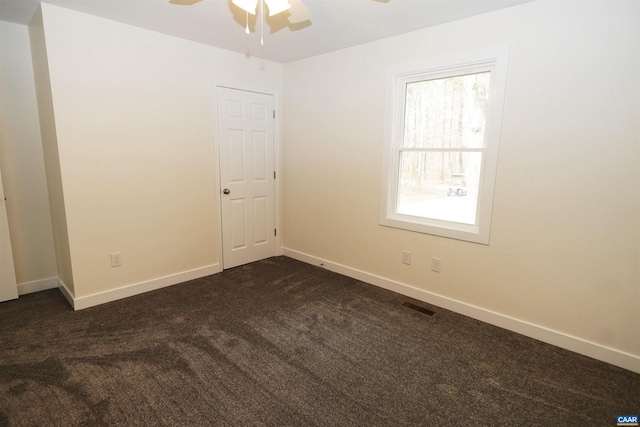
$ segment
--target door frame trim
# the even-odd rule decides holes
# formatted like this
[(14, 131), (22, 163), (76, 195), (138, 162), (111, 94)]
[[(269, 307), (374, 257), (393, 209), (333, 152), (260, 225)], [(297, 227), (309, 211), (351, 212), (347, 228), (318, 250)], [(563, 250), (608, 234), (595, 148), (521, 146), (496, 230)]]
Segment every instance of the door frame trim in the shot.
[(276, 178), (274, 184), (274, 222), (276, 229), (274, 256), (282, 255), (281, 191), (281, 170), (282, 148), (280, 142), (282, 127), (282, 101), (279, 90), (273, 89), (267, 89), (254, 87), (247, 85), (216, 83), (214, 87), (213, 102), (214, 117), (213, 118), (213, 135), (214, 149), (216, 160), (217, 173), (215, 175), (215, 186), (214, 193), (217, 200), (216, 206), (218, 219), (218, 246), (219, 258), (218, 262), (221, 267), (221, 271), (225, 269), (224, 263), (223, 242), (222, 206), (220, 169), (220, 143), (217, 125), (218, 115), (218, 107), (219, 89), (223, 88), (263, 94), (273, 96), (274, 106), (276, 113), (274, 121), (274, 167), (276, 174)]

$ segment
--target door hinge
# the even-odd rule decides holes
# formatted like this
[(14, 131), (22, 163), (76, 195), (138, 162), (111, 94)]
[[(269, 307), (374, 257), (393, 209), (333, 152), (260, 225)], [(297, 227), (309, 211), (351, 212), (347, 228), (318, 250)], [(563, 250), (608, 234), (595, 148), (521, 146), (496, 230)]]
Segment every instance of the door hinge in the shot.
[(276, 178), (276, 171), (274, 171), (273, 173), (274, 181)]
[(276, 116), (276, 112), (277, 111), (273, 110), (273, 117), (275, 120)]
[(274, 236), (277, 236), (277, 229), (274, 229)]

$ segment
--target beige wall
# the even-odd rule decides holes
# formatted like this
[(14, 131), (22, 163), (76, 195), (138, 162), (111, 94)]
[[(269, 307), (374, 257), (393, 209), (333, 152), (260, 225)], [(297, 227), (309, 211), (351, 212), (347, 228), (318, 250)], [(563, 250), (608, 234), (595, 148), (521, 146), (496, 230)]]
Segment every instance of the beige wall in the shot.
[[(397, 282), (477, 308), (633, 355), (640, 370), (640, 309), (640, 171), (639, 84), (640, 56), (640, 4), (628, 2), (535, 2), (285, 65), (284, 186), (284, 248)], [(387, 67), (422, 59), (507, 44), (511, 47), (490, 246), (487, 246), (378, 226)], [(442, 258), (442, 273), (430, 272), (430, 257)], [(401, 250), (413, 251), (413, 265), (402, 265)]]
[(0, 143), (0, 166), (3, 176), (5, 194), (7, 198), (7, 209), (17, 282), (21, 284), (43, 280), (57, 275), (52, 229), (39, 125), (28, 26), (0, 21), (0, 114), (3, 119), (0, 128), (2, 139)]
[[(60, 169), (75, 294), (77, 298), (220, 264), (219, 206), (216, 179), (218, 173), (214, 137), (214, 92), (216, 84), (281, 91), (283, 66), (233, 53), (42, 3), (42, 9)], [(122, 252), (122, 267), (112, 268), (109, 257), (111, 252)]]

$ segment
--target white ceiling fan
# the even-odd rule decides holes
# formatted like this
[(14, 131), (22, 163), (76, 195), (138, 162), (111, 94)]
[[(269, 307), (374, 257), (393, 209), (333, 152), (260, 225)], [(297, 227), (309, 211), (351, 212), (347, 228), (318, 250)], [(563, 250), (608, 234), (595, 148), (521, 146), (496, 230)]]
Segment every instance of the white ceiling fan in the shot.
[(248, 13), (256, 15), (258, 11), (264, 12), (264, 7), (265, 3), (269, 11), (269, 16), (271, 16), (287, 11), (287, 16), (290, 23), (295, 24), (310, 20), (311, 16), (308, 10), (304, 5), (301, 0), (232, 0), (232, 3), (239, 7)]
[(249, 22), (249, 14), (255, 15), (259, 14), (261, 19), (261, 44), (264, 45), (264, 32), (265, 10), (265, 4), (269, 11), (269, 17), (286, 11), (289, 23), (294, 24), (298, 24), (306, 21), (310, 21), (311, 15), (308, 10), (303, 4), (301, 0), (232, 0), (232, 3), (246, 12), (246, 23), (245, 32), (250, 35)]
[[(251, 31), (249, 25), (249, 14), (259, 16), (261, 39), (261, 45), (264, 45), (264, 28), (267, 10), (269, 17), (283, 13), (290, 25), (289, 28), (295, 31), (306, 27), (311, 24), (311, 14), (301, 0), (231, 0), (231, 3), (246, 13), (245, 32), (249, 35)], [(170, 3), (178, 5), (191, 6), (203, 0), (169, 0)], [(372, 0), (378, 2), (387, 3), (391, 0)]]
[[(287, 19), (292, 24), (297, 24), (311, 20), (311, 15), (309, 11), (304, 5), (302, 0), (232, 0), (232, 3), (249, 13), (255, 15), (259, 5), (264, 9), (265, 2), (269, 10), (269, 16), (272, 16), (287, 10)], [(386, 3), (391, 0), (373, 0), (376, 1)]]
[[(234, 5), (246, 12), (246, 23), (245, 32), (250, 35), (249, 22), (249, 14), (254, 15), (260, 15), (261, 29), (261, 44), (264, 44), (264, 38), (265, 4), (270, 16), (276, 15), (285, 12), (288, 22), (295, 25), (302, 24), (306, 22), (310, 23), (311, 17), (310, 13), (301, 0), (230, 0)], [(185, 6), (191, 6), (203, 0), (170, 0), (170, 3)]]

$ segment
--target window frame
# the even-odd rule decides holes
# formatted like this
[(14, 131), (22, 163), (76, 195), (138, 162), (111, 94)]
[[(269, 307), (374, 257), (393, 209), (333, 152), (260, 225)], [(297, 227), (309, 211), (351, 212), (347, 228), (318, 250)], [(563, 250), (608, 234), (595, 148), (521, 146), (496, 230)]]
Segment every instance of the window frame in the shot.
[[(448, 57), (434, 58), (423, 62), (394, 67), (388, 69), (385, 117), (385, 134), (383, 160), (381, 207), (379, 225), (488, 245), (489, 241), (502, 121), (503, 109), (506, 85), (509, 46), (501, 46)], [(489, 71), (491, 75), (485, 132), (485, 145), (481, 150), (483, 154), (475, 225), (433, 219), (397, 213), (400, 156), (402, 151), (412, 151), (403, 147), (406, 99), (406, 84), (415, 82), (477, 73)], [(413, 149), (413, 151), (432, 152), (440, 149)], [(444, 151), (467, 151), (459, 148)], [(480, 150), (472, 149), (475, 153)]]

